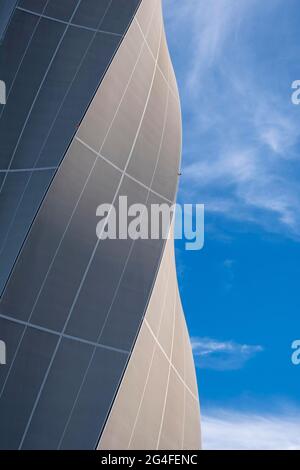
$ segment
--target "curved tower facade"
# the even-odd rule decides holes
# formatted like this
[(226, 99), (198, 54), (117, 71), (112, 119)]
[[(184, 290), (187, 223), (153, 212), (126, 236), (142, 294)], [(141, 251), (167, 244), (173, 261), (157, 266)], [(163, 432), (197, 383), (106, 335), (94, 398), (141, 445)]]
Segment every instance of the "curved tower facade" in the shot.
[(178, 91), (166, 43), (160, 0), (5, 0), (1, 11), (0, 32), (0, 78), (6, 82), (7, 102), (0, 111), (0, 338), (6, 344), (7, 364), (0, 367), (0, 449), (196, 449), (200, 447), (200, 424), (198, 394), (191, 348), (178, 292), (174, 256), (173, 239), (99, 239), (96, 234), (97, 208), (100, 204), (116, 204), (120, 196), (126, 196), (129, 204), (144, 204), (148, 209), (154, 204), (172, 205), (175, 200), (181, 152), (181, 118)]

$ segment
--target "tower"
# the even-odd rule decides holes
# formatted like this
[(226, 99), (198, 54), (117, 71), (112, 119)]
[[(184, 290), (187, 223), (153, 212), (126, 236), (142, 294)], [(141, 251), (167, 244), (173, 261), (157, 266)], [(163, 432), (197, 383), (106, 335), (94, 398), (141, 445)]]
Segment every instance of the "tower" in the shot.
[(0, 294), (0, 339), (6, 343), (6, 365), (0, 367), (0, 448), (27, 449), (198, 448), (200, 444), (199, 402), (192, 353), (177, 287), (173, 241), (137, 239), (99, 240), (96, 235), (96, 209), (102, 203), (114, 204), (119, 196), (127, 196), (129, 204), (171, 204), (175, 201), (181, 152), (181, 117), (177, 86), (166, 43), (160, 0), (21, 0), (6, 2), (11, 8), (5, 24), (1, 21), (2, 38), (0, 62), (7, 93), (7, 104), (0, 109)]

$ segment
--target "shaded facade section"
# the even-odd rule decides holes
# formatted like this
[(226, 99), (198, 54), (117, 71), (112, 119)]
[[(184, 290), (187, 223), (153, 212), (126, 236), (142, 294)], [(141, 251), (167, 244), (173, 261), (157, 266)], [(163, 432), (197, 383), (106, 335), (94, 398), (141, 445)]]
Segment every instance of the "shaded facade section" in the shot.
[[(127, 196), (129, 204), (174, 204), (181, 153), (181, 116), (176, 82), (165, 39), (160, 0), (143, 0), (132, 22), (131, 18), (139, 2), (128, 0), (66, 2), (23, 0), (17, 6), (5, 38), (9, 35), (15, 16), (25, 13), (37, 29), (53, 23), (58, 30), (47, 39), (59, 42), (64, 33), (57, 31), (67, 25), (67, 32), (81, 30), (83, 35), (93, 33), (99, 38), (99, 46), (106, 44), (107, 37), (117, 39), (114, 48), (110, 50), (111, 65), (103, 72), (104, 61), (101, 49), (95, 48), (89, 58), (100, 66), (95, 72), (96, 92), (85, 113), (86, 101), (85, 80), (76, 85), (78, 101), (69, 103), (70, 113), (79, 107), (84, 116), (78, 128), (68, 115), (54, 125), (43, 123), (48, 132), (58, 126), (48, 145), (41, 144), (46, 153), (37, 166), (30, 166), (30, 182), (36, 177), (35, 187), (41, 185), (36, 206), (31, 196), (27, 198), (28, 204), (23, 207), (24, 189), (31, 187), (31, 183), (16, 181), (11, 196), (1, 199), (17, 208), (0, 213), (5, 231), (12, 229), (12, 221), (7, 215), (20, 210), (30, 221), (14, 227), (13, 234), (22, 234), (12, 251), (16, 260), (0, 301), (0, 332), (7, 345), (7, 366), (0, 369), (0, 447), (6, 449), (96, 449), (105, 426), (113, 415), (115, 398), (135, 356), (132, 351), (146, 333), (155, 344), (154, 367), (149, 368), (149, 383), (154, 391), (158, 383), (158, 402), (145, 401), (141, 404), (132, 436), (132, 447), (142, 446), (135, 433), (148, 419), (149, 414), (156, 416), (145, 439), (148, 446), (152, 445), (154, 433), (159, 446), (196, 447), (193, 435), (198, 436), (198, 420), (193, 364), (189, 346), (176, 346), (188, 341), (178, 295), (174, 266), (170, 270), (170, 283), (164, 312), (154, 309), (152, 322), (149, 300), (157, 298), (152, 292), (161, 282), (155, 283), (166, 245), (164, 240), (99, 240), (96, 235), (96, 209), (101, 203), (117, 205), (119, 196)], [(4, 170), (0, 175), (4, 189), (9, 177), (21, 177), (37, 143), (42, 129), (34, 127), (31, 114), (26, 114), (21, 106), (19, 128), (12, 128), (2, 161)], [(72, 75), (65, 75), (65, 59), (57, 64), (60, 80), (54, 75), (49, 83), (73, 84)], [(16, 49), (16, 55), (24, 58), (15, 63), (24, 64), (27, 56), (40, 50), (39, 39), (36, 46), (29, 40), (26, 51)], [(74, 36), (66, 53), (67, 60), (76, 55), (83, 42)], [(40, 81), (44, 71), (34, 70), (35, 91), (31, 91), (37, 98), (46, 81)], [(7, 146), (22, 142), (28, 125), (33, 135), (12, 154)], [(12, 80), (20, 80), (25, 72), (22, 64), (20, 70), (11, 72)], [(195, 411), (195, 427), (182, 424)], [(43, 59), (48, 70), (53, 54), (48, 51)], [(95, 17), (104, 14), (100, 32), (95, 24)], [(40, 175), (46, 175), (49, 170), (53, 172), (48, 181), (41, 182)], [(89, 81), (94, 69), (85, 69), (84, 76)], [(51, 93), (43, 103), (51, 108)], [(180, 405), (175, 409), (174, 395), (178, 394)], [(163, 404), (163, 421), (157, 418)], [(64, 147), (57, 136), (62, 133)], [(107, 7), (106, 14), (100, 9), (101, 5)], [(124, 37), (125, 23), (130, 26)], [(30, 107), (32, 113), (39, 98)], [(13, 161), (14, 171), (7, 163)], [(72, 121), (72, 132), (67, 129)]]
[(154, 288), (138, 338), (98, 447), (99, 450), (116, 449), (170, 449), (198, 450), (201, 445), (200, 418), (197, 386), (190, 341), (179, 297), (174, 256), (174, 241), (171, 237), (167, 243)]
[[(140, 329), (156, 277), (165, 245), (164, 240), (113, 240), (99, 241), (96, 236), (96, 208), (103, 203), (115, 203), (122, 194), (128, 197), (128, 204), (143, 203), (147, 205), (163, 203), (172, 204), (175, 198), (181, 149), (181, 125), (178, 94), (164, 35), (160, 0), (144, 0), (102, 81), (102, 69), (97, 71), (101, 83), (61, 163), (65, 148), (54, 137), (48, 151), (51, 162), (45, 157), (43, 170), (29, 171), (31, 183), (36, 178), (34, 187), (41, 185), (36, 205), (32, 196), (25, 197), (27, 204), (20, 203), (19, 190), (31, 187), (26, 181), (20, 182), (26, 172), (25, 163), (34, 153), (25, 151), (25, 145), (17, 160), (8, 149), (15, 142), (21, 143), (28, 125), (39, 137), (42, 130), (31, 122), (27, 101), (17, 129), (4, 119), (11, 132), (3, 153), (2, 185), (4, 189), (11, 176), (21, 179), (13, 184), (14, 195), (2, 198), (4, 210), (1, 215), (4, 229), (10, 231), (12, 222), (8, 215), (20, 209), (21, 219), (13, 231), (22, 247), (0, 300), (0, 332), (7, 345), (7, 366), (0, 369), (0, 447), (6, 449), (92, 449), (96, 448)], [(78, 29), (79, 11), (85, 28), (83, 34), (91, 32), (94, 15), (82, 7), (90, 2), (77, 2), (78, 8), (66, 11), (61, 2), (24, 1), (20, 2), (8, 30), (8, 35), (15, 16), (25, 13), (35, 26), (55, 23), (56, 35), (43, 33), (55, 42), (50, 53), (45, 45), (44, 67), (49, 68), (49, 57), (63, 33), (57, 31), (66, 24)], [(36, 48), (27, 40), (26, 54), (20, 41), (16, 54), (19, 58), (11, 69), (11, 82), (26, 76), (23, 66), (28, 55), (40, 50), (39, 40)], [(118, 0), (110, 2), (107, 12), (112, 30), (119, 27), (122, 10), (128, 14), (138, 2)], [(30, 93), (34, 103), (38, 102), (43, 71), (33, 71), (35, 87)], [(66, 128), (70, 122), (66, 116), (56, 130), (65, 140)], [(103, 57), (101, 50), (96, 48), (91, 55), (92, 62), (102, 63)], [(38, 141), (33, 133), (27, 142), (31, 151)], [(40, 175), (45, 175), (53, 171), (48, 180), (41, 182)], [(67, 57), (77, 53), (75, 46), (67, 52)], [(62, 62), (58, 69), (63, 79), (65, 72)], [(16, 84), (10, 88), (12, 104)], [(35, 215), (34, 221), (27, 236), (26, 231)], [(2, 118), (10, 111), (4, 107)], [(51, 83), (61, 83), (53, 76)], [(70, 110), (79, 106), (73, 101)], [(51, 181), (46, 197), (42, 196)], [(78, 90), (86, 89), (82, 81)], [(7, 161), (15, 165), (13, 172)], [(33, 36), (30, 27), (26, 35)], [(21, 67), (16, 75), (16, 69), (21, 62)], [(22, 217), (29, 218), (25, 225)], [(91, 77), (85, 68), (86, 77)]]
[(7, 28), (12, 14), (14, 9), (17, 2), (17, 0), (2, 0), (0, 6), (0, 46)]
[(57, 169), (109, 65), (123, 38), (141, 0), (22, 0), (1, 0), (0, 37), (2, 32), (2, 42), (0, 48), (0, 61), (1, 79), (5, 81), (7, 90), (7, 104), (0, 109), (0, 296), (3, 290), (29, 229)]

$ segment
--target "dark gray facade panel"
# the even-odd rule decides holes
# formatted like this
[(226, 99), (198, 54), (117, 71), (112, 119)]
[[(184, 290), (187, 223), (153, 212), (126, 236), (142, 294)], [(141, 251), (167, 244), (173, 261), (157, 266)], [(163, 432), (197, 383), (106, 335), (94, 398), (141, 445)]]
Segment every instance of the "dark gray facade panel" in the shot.
[[(44, 194), (44, 188), (50, 184), (54, 174), (54, 170), (47, 170), (45, 171), (38, 171), (33, 173), (25, 172), (8, 174), (2, 191), (1, 212), (1, 220), (5, 221), (1, 228), (0, 255), (0, 264), (2, 267), (0, 278), (0, 291), (2, 290), (10, 273), (11, 267), (15, 260), (15, 256), (23, 242), (27, 233), (27, 229), (35, 215), (40, 205), (40, 201)], [(19, 197), (21, 192), (23, 197)]]
[[(18, 261), (13, 272), (13, 282), (9, 282), (0, 303), (0, 314), (7, 314), (21, 320), (28, 320), (39, 297), (39, 293), (65, 231), (68, 222), (71, 218), (75, 207), (94, 164), (96, 157), (89, 151), (82, 153), (82, 147), (76, 140), (70, 148), (70, 153), (62, 164), (59, 171), (50, 188), (47, 199), (48, 203), (44, 203), (39, 212), (39, 224), (36, 220)], [(62, 172), (65, 178), (58, 178)], [(72, 188), (72, 191), (65, 191), (65, 188)]]
[(59, 347), (40, 399), (32, 420), (22, 447), (24, 449), (56, 449), (59, 445), (60, 439), (66, 425), (75, 400), (91, 358), (93, 350), (91, 345), (68, 339), (63, 339)]
[[(31, 110), (30, 119), (24, 130), (19, 144), (17, 147), (12, 163), (12, 168), (28, 168), (41, 167), (45, 166), (40, 160), (40, 152), (46, 139), (48, 138), (49, 131), (65, 97), (75, 76), (84, 55), (93, 37), (93, 32), (73, 27), (69, 27), (64, 36), (51, 67), (46, 77), (42, 88), (36, 97), (33, 109)], [(53, 153), (52, 161), (47, 162), (47, 166), (56, 166), (58, 162), (57, 156)], [(55, 22), (50, 22), (49, 25), (55, 25)], [(13, 109), (14, 103), (11, 104)]]
[(127, 25), (131, 22), (132, 14), (136, 12), (136, 10), (140, 3), (140, 0), (112, 0), (112, 1), (103, 21), (102, 25), (102, 29), (118, 34), (124, 34), (127, 28)]
[(94, 38), (82, 63), (80, 63), (80, 67), (73, 80), (70, 84), (70, 88), (64, 100), (63, 106), (59, 111), (56, 118), (55, 123), (49, 130), (49, 134), (45, 145), (41, 152), (37, 165), (44, 166), (58, 165), (70, 141), (70, 137), (78, 127), (87, 104), (89, 102), (102, 79), (111, 58), (120, 42), (120, 37), (118, 37), (103, 33), (96, 33)]
[[(7, 176), (3, 186), (1, 197), (1, 215), (0, 238), (0, 248), (2, 248), (8, 229), (11, 218), (11, 212), (15, 211), (19, 202), (19, 195), (18, 193), (23, 191), (25, 187), (28, 180), (28, 174), (24, 173), (12, 173)], [(6, 177), (3, 173), (2, 178)]]
[[(74, 311), (71, 316), (66, 330), (67, 334), (83, 337), (84, 332), (90, 332), (83, 338), (101, 343), (105, 340), (102, 336), (104, 327), (111, 322), (111, 316), (114, 310), (114, 300), (117, 295), (122, 280), (124, 276), (124, 269), (132, 251), (134, 242), (129, 239), (124, 240), (104, 240), (99, 242), (86, 279), (82, 287), (75, 306)], [(145, 204), (147, 200), (147, 190), (140, 185), (125, 176), (117, 194), (116, 201), (118, 201), (119, 196), (127, 196), (128, 205), (137, 204)], [(110, 343), (105, 343), (106, 345), (128, 350), (120, 344)], [(83, 319), (82, 311), (85, 311), (84, 319), (85, 325), (81, 331), (80, 327)], [(141, 274), (139, 270), (137, 268), (137, 274)], [(117, 220), (119, 215), (116, 210)], [(103, 272), (102, 277), (99, 273)], [(143, 280), (139, 279), (139, 283)]]
[[(107, 320), (103, 328), (99, 342), (108, 346), (124, 349), (130, 351), (142, 320), (151, 291), (160, 259), (164, 244), (164, 240), (143, 240), (139, 239), (132, 243), (131, 249), (124, 265), (124, 271), (120, 280), (118, 289), (113, 299)], [(145, 193), (145, 203), (148, 209), (153, 201), (152, 197)], [(128, 179), (128, 185), (134, 187), (131, 181)], [(127, 189), (129, 195), (132, 189)], [(124, 187), (127, 182), (125, 178)], [(123, 194), (122, 189), (119, 194)]]
[[(23, 12), (16, 10), (11, 20), (10, 25), (6, 33), (4, 42), (0, 47), (0, 61), (1, 79), (5, 81), (8, 93), (10, 90), (17, 70), (24, 55), (29, 41), (38, 20), (38, 17), (31, 15), (24, 15)], [(0, 117), (4, 110), (4, 106), (1, 106), (0, 111)]]
[[(57, 168), (60, 163), (81, 120), (110, 63), (137, 8), (139, 1), (126, 2), (121, 2), (117, 21), (112, 21), (117, 3), (105, 0), (94, 2), (81, 0), (68, 0), (64, 2), (52, 1), (20, 1), (15, 9), (0, 49), (0, 63), (7, 89), (8, 102), (0, 111), (0, 169), (9, 171), (17, 169), (32, 170), (39, 168)], [(36, 209), (31, 218), (25, 219), (19, 244), (10, 244), (10, 237), (7, 237), (5, 248), (12, 254), (0, 266), (0, 295), (35, 215)], [(86, 28), (85, 21), (80, 16), (94, 7), (92, 30)], [(25, 195), (20, 186), (16, 190), (14, 196), (19, 198), (19, 206), (24, 205), (23, 200)], [(41, 185), (45, 182), (40, 197), (41, 202), (49, 186), (41, 176)], [(11, 219), (8, 225), (12, 227), (17, 212), (11, 212)], [(7, 177), (6, 173), (0, 188), (0, 195)], [(29, 178), (26, 187), (31, 186), (34, 178)]]
[(162, 241), (158, 241), (151, 246), (147, 243), (139, 240), (135, 243), (123, 277), (123, 278), (112, 307), (109, 318), (106, 324), (101, 337), (101, 343), (127, 350), (131, 350), (145, 311), (146, 304), (149, 297), (160, 259), (162, 248)]
[(88, 367), (82, 384), (80, 393), (76, 399), (66, 427), (63, 434), (59, 448), (62, 449), (95, 449), (99, 439), (112, 402), (114, 397), (114, 391), (116, 390), (127, 360), (127, 355), (117, 352), (99, 348), (95, 350)]
[[(141, 324), (159, 264), (165, 242), (162, 238), (155, 240), (136, 240), (133, 244), (129, 256), (127, 260), (117, 293), (111, 306), (110, 312), (99, 342), (102, 344), (127, 350), (131, 350), (137, 333)], [(160, 204), (165, 201), (152, 194), (147, 193), (146, 207), (150, 210), (151, 204)]]
[[(33, 311), (31, 320), (35, 323), (57, 331), (62, 331), (66, 322), (73, 311), (73, 304), (75, 299), (94, 249), (98, 241), (96, 234), (96, 210), (100, 201), (112, 202), (120, 177), (120, 173), (104, 161), (99, 159), (96, 164), (87, 182), (77, 207), (60, 244), (59, 249), (51, 264), (51, 268), (42, 285), (42, 289)], [(67, 189), (72, 192), (72, 187)], [(36, 228), (39, 225), (37, 220)]]
[(7, 28), (12, 14), (14, 9), (17, 2), (17, 0), (2, 0), (0, 6), (0, 44)]
[[(100, 243), (77, 301), (67, 326), (66, 333), (74, 336), (78, 336), (86, 340), (97, 341), (100, 336), (111, 306), (113, 297), (118, 288), (118, 284), (131, 246), (131, 240), (124, 240), (116, 245), (115, 240), (105, 240)], [(84, 315), (81, 314), (84, 310)]]
[(57, 342), (57, 336), (30, 328), (26, 330), (19, 347), (13, 369), (9, 376), (5, 387), (1, 395), (0, 404), (0, 414), (1, 418), (0, 423), (0, 449), (15, 449), (20, 446), (23, 434), (34, 403), (38, 393), (55, 347)]
[(51, 0), (19, 0), (18, 5), (18, 7), (27, 9), (37, 13), (42, 13), (49, 2)]
[[(45, 19), (41, 19), (24, 59), (21, 64), (15, 82), (3, 111), (0, 122), (0, 159), (1, 169), (6, 169), (10, 167), (16, 146), (21, 135), (22, 130), (40, 86), (42, 80), (45, 75), (51, 59), (62, 35), (64, 27), (62, 24)], [(6, 46), (5, 40), (2, 47), (4, 51)], [(9, 60), (9, 54), (7, 53), (7, 60)]]
[(74, 11), (78, 6), (81, 2), (77, 0), (49, 0), (44, 10), (44, 14), (48, 16), (53, 17), (60, 20), (69, 21), (71, 18)]
[(106, 0), (102, 1), (96, 0), (82, 0), (77, 10), (73, 19), (73, 23), (92, 28), (97, 28), (100, 22), (104, 17), (109, 6), (110, 6), (111, 0)]

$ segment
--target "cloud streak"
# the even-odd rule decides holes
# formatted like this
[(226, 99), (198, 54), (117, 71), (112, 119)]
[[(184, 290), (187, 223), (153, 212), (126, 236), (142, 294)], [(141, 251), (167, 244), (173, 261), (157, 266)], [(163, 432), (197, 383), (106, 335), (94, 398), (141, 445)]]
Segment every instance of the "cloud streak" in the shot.
[(259, 345), (254, 345), (240, 344), (233, 341), (220, 341), (210, 338), (193, 337), (191, 341), (196, 367), (203, 369), (210, 369), (219, 371), (236, 370), (240, 369), (251, 359), (263, 351), (263, 347)]
[(207, 450), (300, 450), (300, 410), (296, 411), (276, 414), (257, 414), (249, 412), (238, 412), (228, 409), (213, 409), (203, 413), (202, 420), (203, 448)]
[[(286, 74), (286, 48), (283, 52), (279, 46), (285, 42), (288, 34), (281, 21), (284, 4), (283, 0), (260, 2), (256, 0), (191, 0), (184, 2), (166, 0), (166, 14), (171, 46), (181, 90), (185, 126), (184, 165), (181, 190), (181, 198), (206, 203), (206, 211), (226, 218), (230, 221), (246, 222), (260, 227), (267, 232), (284, 234), (295, 239), (300, 240), (300, 190), (299, 186), (300, 168), (299, 149), (300, 145), (299, 108), (291, 104), (291, 80)], [(290, 45), (288, 61), (290, 71), (297, 62), (297, 51)]]

